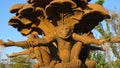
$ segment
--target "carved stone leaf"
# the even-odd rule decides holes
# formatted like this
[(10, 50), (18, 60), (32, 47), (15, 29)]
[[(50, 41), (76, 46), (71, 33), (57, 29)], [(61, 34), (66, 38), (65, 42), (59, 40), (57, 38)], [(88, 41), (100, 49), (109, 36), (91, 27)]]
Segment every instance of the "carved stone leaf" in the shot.
[[(77, 33), (81, 33), (80, 32), (82, 33), (86, 33), (92, 30), (95, 26), (99, 24), (99, 22), (105, 19), (107, 15), (109, 17), (108, 11), (104, 9), (101, 5), (95, 4), (89, 4), (88, 7), (89, 9), (84, 10), (84, 14), (81, 20), (80, 19), (80, 23), (75, 26), (75, 30), (73, 30)], [(99, 11), (99, 9), (100, 9), (100, 10)]]
[[(53, 4), (59, 4), (57, 5), (61, 4), (61, 6), (66, 7), (67, 5), (67, 7), (76, 8), (77, 6), (75, 2), (71, 0), (55, 0), (51, 1), (49, 5), (53, 5), (51, 4), (55, 5)], [(70, 6), (68, 6), (68, 5), (69, 5)]]
[(47, 8), (45, 8), (48, 19), (52, 20), (52, 23), (56, 26), (57, 25), (61, 25), (72, 22), (71, 24), (74, 23), (78, 23), (78, 20), (80, 20), (83, 14), (83, 13), (82, 9), (78, 8), (76, 8), (77, 6), (73, 1), (67, 0), (56, 0), (52, 1), (48, 6), (45, 7)]
[(16, 16), (12, 17), (9, 21), (9, 25), (13, 25), (17, 24), (20, 25), (21, 24), (26, 25), (32, 23), (29, 19), (22, 17), (20, 18)]
[[(40, 7), (36, 8), (36, 9), (33, 14), (33, 8), (31, 12), (31, 10), (30, 11), (28, 10), (30, 9), (32, 8), (27, 7), (25, 7), (29, 5), (26, 5), (23, 10), (23, 8), (22, 7), (19, 11), (19, 14), (18, 15), (13, 17), (10, 19), (8, 24), (12, 26), (13, 26), (13, 27), (18, 29), (18, 32), (19, 30), (21, 34), (25, 36), (29, 34), (31, 31), (36, 31), (40, 34), (42, 34), (42, 32), (40, 28), (38, 26), (40, 22), (39, 20), (41, 19), (37, 17), (44, 17), (45, 13), (42, 8), (38, 8)], [(30, 12), (27, 14), (28, 11)]]
[(31, 26), (32, 22), (31, 24), (31, 21), (25, 18), (20, 18), (16, 16), (15, 16), (10, 19), (8, 24), (12, 26), (13, 26), (13, 27), (18, 29), (18, 32), (19, 30), (21, 34), (26, 36), (27, 35), (32, 31)]
[(52, 21), (53, 24), (57, 23), (57, 25), (61, 25), (69, 23), (70, 24), (74, 24), (78, 23), (81, 18), (83, 15), (83, 10), (79, 7), (77, 8), (76, 4), (73, 2), (67, 0), (63, 1), (65, 0), (56, 0), (54, 1), (53, 1), (50, 3), (51, 4), (46, 7), (46, 13), (48, 17), (48, 19), (52, 20), (53, 22)]
[(17, 12), (20, 13), (21, 15), (28, 14), (34, 14), (34, 7), (30, 4), (26, 4)]
[(43, 8), (47, 5), (52, 1), (54, 0), (27, 0), (28, 3), (31, 4), (36, 7), (42, 7)]
[(29, 33), (33, 30), (32, 29), (24, 28), (20, 30), (19, 30), (21, 34), (25, 36), (29, 34), (31, 34)]
[(98, 12), (102, 14), (103, 15), (108, 15), (109, 13), (102, 5), (96, 4), (89, 4), (87, 5), (88, 9), (85, 10), (85, 15), (87, 13), (94, 12)]
[(8, 24), (14, 27), (15, 28), (17, 28), (21, 26), (22, 25), (23, 25), (19, 19), (17, 18), (19, 17), (14, 16), (9, 20)]
[(21, 22), (21, 23), (25, 25), (30, 24), (33, 22), (28, 19), (24, 17), (22, 18), (18, 18)]
[(78, 8), (73, 9), (73, 13), (72, 18), (77, 20), (81, 20), (82, 16), (83, 16), (84, 12), (81, 8), (78, 7)]
[(35, 10), (36, 16), (39, 17), (45, 17), (46, 15), (45, 10), (44, 9), (40, 7), (36, 7)]
[(75, 8), (74, 10), (73, 8), (73, 13), (71, 14), (66, 14), (66, 16), (64, 16), (64, 23), (67, 24), (67, 23), (71, 24), (75, 25), (73, 24), (79, 23), (79, 22), (81, 19), (83, 15), (83, 12), (81, 8)]
[(10, 12), (13, 13), (15, 13), (25, 5), (26, 4), (17, 4), (13, 5), (10, 9)]
[[(51, 18), (52, 17), (54, 17), (55, 18), (60, 16), (60, 13), (69, 13), (70, 11), (69, 10), (73, 9), (71, 8), (76, 8), (77, 6), (76, 5), (73, 1), (65, 0), (56, 0), (52, 1), (49, 5), (47, 5), (45, 9), (46, 11), (47, 16)], [(58, 19), (59, 19), (59, 18), (58, 17)]]

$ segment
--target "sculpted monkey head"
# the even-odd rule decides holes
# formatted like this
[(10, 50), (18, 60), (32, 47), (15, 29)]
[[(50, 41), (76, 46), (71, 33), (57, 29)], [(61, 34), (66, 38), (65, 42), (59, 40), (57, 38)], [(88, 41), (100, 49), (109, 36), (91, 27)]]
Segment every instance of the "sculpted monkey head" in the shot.
[(62, 39), (66, 39), (70, 37), (73, 31), (74, 27), (70, 25), (63, 25), (56, 27), (57, 30), (56, 31), (59, 37), (64, 38)]

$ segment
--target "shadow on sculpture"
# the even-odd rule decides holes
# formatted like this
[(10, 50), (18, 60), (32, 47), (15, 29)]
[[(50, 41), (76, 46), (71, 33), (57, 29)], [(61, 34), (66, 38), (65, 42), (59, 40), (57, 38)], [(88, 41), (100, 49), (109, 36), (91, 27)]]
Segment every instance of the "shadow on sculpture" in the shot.
[[(102, 7), (101, 5), (95, 4), (91, 4), (87, 3), (91, 0), (44, 0), (27, 0), (28, 4), (16, 4), (11, 7), (10, 10), (11, 13), (13, 13), (17, 14), (10, 19), (8, 24), (11, 26), (12, 26), (18, 30), (23, 36), (28, 36), (28, 38), (27, 40), (15, 42), (10, 40), (7, 42), (0, 40), (0, 45), (7, 47), (12, 46), (17, 46), (26, 48), (27, 49), (21, 52), (15, 53), (14, 53), (10, 55), (7, 54), (6, 56), (10, 58), (21, 55), (28, 55), (28, 57), (32, 59), (36, 58), (38, 62), (38, 63), (33, 66), (33, 68), (95, 68), (96, 63), (94, 62), (96, 61), (90, 60), (88, 59), (89, 53), (92, 50), (99, 50), (104, 51), (102, 47), (98, 46), (92, 46), (89, 44), (94, 44), (99, 45), (103, 44), (106, 42), (120, 42), (119, 37), (115, 38), (111, 38), (105, 39), (104, 38), (98, 39), (94, 38), (94, 37), (91, 31), (96, 26), (103, 20), (109, 18), (111, 18), (110, 17), (107, 10)], [(40, 34), (42, 37), (41, 39), (39, 36)]]

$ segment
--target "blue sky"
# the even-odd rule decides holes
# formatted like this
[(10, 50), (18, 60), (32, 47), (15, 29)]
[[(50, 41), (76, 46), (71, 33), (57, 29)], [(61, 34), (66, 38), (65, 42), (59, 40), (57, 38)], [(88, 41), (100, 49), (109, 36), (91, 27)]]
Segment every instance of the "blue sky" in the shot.
[[(12, 15), (9, 11), (10, 7), (15, 4), (20, 3), (26, 3), (26, 0), (0, 0), (0, 39), (3, 39), (1, 40), (7, 41), (7, 39), (9, 39), (15, 41), (19, 41), (24, 40), (27, 38), (25, 37), (24, 37), (14, 28), (8, 25), (8, 22), (11, 17), (15, 15), (13, 13)], [(120, 4), (120, 0), (105, 0), (104, 7), (108, 10), (115, 10), (116, 11), (120, 10), (120, 6), (119, 2)], [(18, 47), (7, 47), (5, 48), (4, 49), (4, 50), (2, 54), (2, 58), (6, 58), (5, 54), (11, 54), (13, 52), (17, 52), (22, 51), (22, 48)], [(93, 3), (97, 0), (91, 0), (91, 2), (89, 3)]]

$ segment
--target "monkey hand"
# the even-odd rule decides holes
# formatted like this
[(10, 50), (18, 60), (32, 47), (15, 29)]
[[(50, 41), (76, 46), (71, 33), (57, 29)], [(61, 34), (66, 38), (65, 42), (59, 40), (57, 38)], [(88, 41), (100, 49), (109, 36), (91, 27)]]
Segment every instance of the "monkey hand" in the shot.
[(0, 46), (4, 46), (4, 41), (2, 40), (0, 40)]
[(99, 38), (100, 44), (105, 44), (103, 43), (107, 42), (107, 40), (103, 38), (101, 38), (100, 40)]

